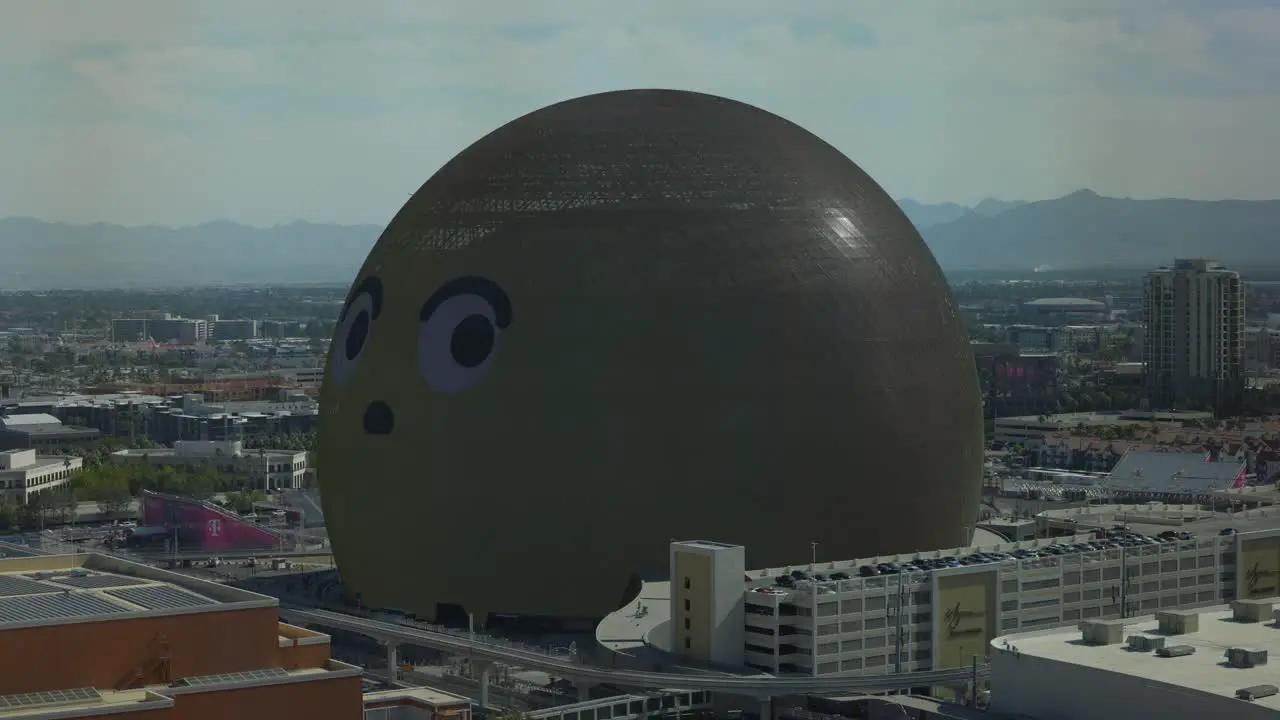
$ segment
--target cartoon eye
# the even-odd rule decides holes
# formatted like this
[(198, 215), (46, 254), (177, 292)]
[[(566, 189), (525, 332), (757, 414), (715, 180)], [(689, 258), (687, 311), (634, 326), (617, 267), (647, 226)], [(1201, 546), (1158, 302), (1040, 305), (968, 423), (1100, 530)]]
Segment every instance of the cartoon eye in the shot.
[(436, 291), (421, 309), (418, 348), (419, 370), (433, 391), (445, 394), (462, 392), (480, 383), (491, 369), (497, 355), (501, 331), (508, 327), (512, 318), (511, 304), (505, 292), (493, 282), (480, 277), (464, 277), (450, 281)]
[(383, 302), (383, 291), (380, 279), (371, 275), (361, 282), (351, 296), (341, 314), (338, 327), (331, 350), (331, 369), (336, 382), (343, 383), (353, 375), (359, 360), (368, 344), (374, 323), (380, 314)]

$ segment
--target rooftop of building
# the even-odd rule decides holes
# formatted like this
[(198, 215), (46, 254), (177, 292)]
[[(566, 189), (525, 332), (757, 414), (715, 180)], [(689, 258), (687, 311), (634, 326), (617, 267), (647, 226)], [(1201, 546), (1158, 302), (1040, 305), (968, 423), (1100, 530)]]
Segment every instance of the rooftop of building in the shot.
[(301, 681), (329, 679), (336, 675), (359, 676), (362, 672), (359, 668), (331, 659), (325, 666), (293, 669), (271, 668), (259, 670), (182, 678), (168, 685), (156, 685), (134, 689), (112, 690), (86, 687), (8, 695), (0, 695), (0, 718), (94, 717), (172, 708), (175, 704), (174, 697), (187, 693), (198, 693), (250, 688)]
[(125, 405), (155, 405), (167, 403), (167, 399), (157, 395), (150, 395), (138, 393), (109, 393), (98, 395), (79, 395), (57, 398), (54, 404), (59, 407), (111, 407)]
[(1216, 462), (1208, 461), (1206, 452), (1167, 452), (1130, 450), (1124, 454), (1108, 476), (1101, 484), (1107, 487), (1159, 493), (1194, 492), (1231, 489), (1239, 482), (1243, 486), (1243, 475), (1246, 466), (1244, 461), (1224, 458)]
[(689, 540), (687, 541), (679, 541), (675, 544), (685, 547), (702, 550), (713, 551), (736, 549), (740, 549), (744, 546), (734, 544), (703, 540)]
[(211, 612), (279, 606), (275, 598), (101, 554), (86, 553), (73, 555), (51, 555), (0, 559), (0, 631), (16, 628), (143, 617)]
[[(1234, 542), (1236, 533), (1268, 532), (1280, 523), (1280, 509), (1265, 508), (1236, 513), (1221, 521), (1217, 514), (1199, 511), (1199, 507), (1157, 504), (1104, 506), (1128, 511), (1103, 517), (1102, 529), (1125, 523), (1129, 530), (1121, 537), (1099, 538), (1083, 516), (1065, 521), (1079, 526), (1077, 534), (1012, 542), (993, 534), (975, 535), (971, 546), (836, 561), (798, 562), (791, 566), (747, 570), (746, 586), (752, 602), (763, 604), (789, 601), (794, 597), (864, 589), (901, 581), (911, 583), (926, 581), (932, 574), (979, 566), (1015, 566), (1027, 569), (1054, 567), (1062, 563), (1096, 562), (1103, 559), (1117, 561), (1127, 552), (1138, 555), (1155, 555), (1218, 547), (1223, 542)], [(778, 584), (783, 575), (792, 579), (784, 586)], [(1001, 541), (992, 543), (982, 542), (987, 536)], [(1144, 518), (1153, 524), (1138, 527)]]
[(63, 425), (59, 419), (51, 415), (43, 413), (31, 413), (29, 414), (19, 414), (0, 417), (0, 425), (7, 429), (27, 429), (34, 426), (48, 425), (55, 426)]
[[(1037, 515), (1051, 519), (1065, 520), (1084, 528), (1092, 526), (1106, 528), (1122, 525), (1136, 533), (1154, 536), (1171, 529), (1201, 537), (1207, 537), (1220, 534), (1247, 533), (1280, 529), (1280, 506), (1272, 505), (1233, 512), (1218, 512), (1206, 510), (1197, 505), (1145, 503), (1140, 505), (1126, 504), (1091, 505), (1078, 507), (1045, 510)], [(1274, 495), (1260, 489), (1252, 494), (1249, 487), (1240, 496), (1269, 503)]]
[(363, 695), (366, 709), (394, 706), (409, 706), (435, 709), (442, 708), (471, 707), (472, 701), (466, 697), (427, 687), (414, 687), (410, 688), (396, 688), (388, 690), (369, 692)]
[(671, 590), (670, 581), (643, 581), (639, 594), (627, 604), (605, 617), (596, 627), (595, 636), (598, 643), (611, 651), (649, 662), (670, 661), (665, 652), (670, 643), (663, 630), (669, 626), (671, 617), (670, 610)]
[(15, 472), (30, 472), (52, 467), (78, 469), (83, 466), (83, 459), (78, 457), (51, 455), (38, 455), (33, 462), (6, 469), (0, 467), (0, 473)]
[[(999, 651), (1016, 651), (1022, 656), (1031, 656), (1128, 675), (1146, 681), (1233, 698), (1241, 688), (1275, 683), (1274, 668), (1264, 665), (1252, 668), (1234, 667), (1226, 661), (1225, 654), (1229, 648), (1246, 648), (1266, 651), (1269, 655), (1280, 652), (1280, 628), (1268, 617), (1264, 623), (1235, 621), (1231, 608), (1219, 606), (1198, 611), (1198, 631), (1185, 634), (1162, 633), (1155, 615), (1124, 620), (1123, 641), (1117, 644), (1096, 645), (1085, 642), (1078, 628), (1063, 628), (997, 637), (991, 645)], [(1191, 646), (1195, 652), (1179, 657), (1160, 657), (1153, 652), (1130, 649), (1126, 639), (1133, 634), (1164, 638), (1165, 646)], [(1280, 694), (1253, 701), (1259, 705), (1280, 710)]]
[(1070, 307), (1082, 309), (1101, 309), (1105, 308), (1105, 303), (1098, 301), (1084, 298), (1064, 297), (1049, 297), (1036, 299), (1023, 303), (1028, 306), (1039, 307)]
[(1211, 412), (1171, 410), (1148, 411), (1128, 410), (1122, 411), (1063, 413), (1056, 414), (998, 417), (994, 421), (997, 426), (1025, 425), (1069, 427), (1074, 425), (1138, 423), (1167, 422), (1184, 422), (1214, 419)]
[(173, 458), (178, 457), (193, 458), (223, 458), (259, 459), (265, 457), (269, 459), (284, 458), (293, 458), (307, 453), (302, 450), (272, 449), (266, 448), (242, 449), (237, 452), (220, 455), (210, 452), (202, 452), (184, 451), (180, 448), (159, 447), (161, 448), (131, 448), (114, 451), (112, 455), (125, 458)]

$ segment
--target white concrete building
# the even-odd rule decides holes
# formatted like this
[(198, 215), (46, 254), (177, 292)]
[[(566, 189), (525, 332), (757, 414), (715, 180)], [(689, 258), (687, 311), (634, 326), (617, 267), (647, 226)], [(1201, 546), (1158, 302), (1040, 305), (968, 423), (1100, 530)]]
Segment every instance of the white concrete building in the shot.
[(1246, 601), (1198, 612), (1164, 612), (1128, 619), (996, 638), (991, 644), (991, 712), (1000, 716), (1048, 720), (1061, 718), (1076, 720), (1128, 720), (1132, 718), (1261, 720), (1280, 717), (1280, 702), (1274, 670), (1266, 664), (1271, 651), (1280, 651), (1280, 631), (1272, 621), (1272, 601)]
[(1245, 353), (1245, 289), (1238, 273), (1203, 259), (1178, 259), (1170, 266), (1148, 273), (1144, 280), (1144, 323), (1147, 329), (1144, 345), (1145, 383), (1155, 406), (1167, 407), (1176, 402), (1191, 401), (1204, 402), (1216, 408), (1229, 406), (1238, 401), (1243, 388), (1243, 368)]
[(37, 456), (35, 449), (0, 451), (0, 504), (25, 505), (33, 495), (67, 484), (73, 474), (81, 470), (83, 461), (80, 457), (62, 456)]
[(249, 486), (262, 490), (297, 489), (303, 487), (307, 464), (307, 452), (280, 449), (245, 450), (241, 441), (176, 441), (173, 448), (143, 449), (124, 449), (111, 454), (114, 462), (146, 462), (156, 465), (167, 465), (192, 469), (212, 467), (224, 473), (245, 479)]
[(741, 667), (744, 656), (744, 604), (743, 583), (746, 576), (745, 550), (742, 546), (705, 541), (672, 542), (670, 549), (670, 576), (673, 582), (672, 599), (671, 648), (707, 663), (731, 667)]

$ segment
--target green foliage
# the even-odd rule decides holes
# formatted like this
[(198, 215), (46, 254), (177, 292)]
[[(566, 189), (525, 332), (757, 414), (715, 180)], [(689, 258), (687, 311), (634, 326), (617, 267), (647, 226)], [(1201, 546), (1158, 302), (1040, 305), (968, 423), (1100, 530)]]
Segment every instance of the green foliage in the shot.
[(93, 444), (66, 448), (58, 451), (60, 453), (75, 456), (82, 458), (85, 467), (92, 469), (111, 463), (110, 454), (123, 449), (147, 449), (160, 447), (157, 443), (142, 435), (138, 435), (132, 441), (127, 438), (111, 437), (105, 438)]
[(255, 503), (260, 502), (264, 502), (268, 500), (268, 495), (259, 491), (246, 491), (244, 492), (233, 492), (226, 495), (225, 506), (239, 513), (247, 513), (252, 511)]
[(245, 449), (273, 449), (297, 451), (313, 451), (316, 443), (316, 435), (313, 431), (306, 433), (291, 433), (247, 438), (244, 442)]
[(118, 512), (143, 490), (149, 490), (206, 499), (217, 493), (238, 488), (237, 480), (211, 467), (189, 470), (167, 466), (155, 466), (145, 463), (106, 463), (87, 469), (72, 479), (71, 485), (78, 499), (97, 502), (106, 513)]

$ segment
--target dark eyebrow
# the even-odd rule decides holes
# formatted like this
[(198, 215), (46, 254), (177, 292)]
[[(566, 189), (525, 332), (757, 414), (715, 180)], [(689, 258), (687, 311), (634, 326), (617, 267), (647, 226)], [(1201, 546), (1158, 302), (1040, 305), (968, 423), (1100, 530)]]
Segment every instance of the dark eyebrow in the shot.
[(368, 276), (352, 291), (345, 303), (338, 321), (345, 320), (346, 314), (354, 300), (362, 294), (369, 294), (372, 301), (372, 313), (371, 320), (376, 320), (380, 314), (383, 303), (383, 287), (380, 279), (376, 276)]
[(512, 309), (510, 301), (505, 292), (495, 283), (485, 278), (473, 276), (467, 276), (451, 280), (436, 290), (420, 309), (420, 321), (426, 321), (442, 303), (451, 298), (463, 294), (473, 294), (485, 298), (494, 308), (496, 325), (501, 329), (505, 329), (512, 321)]

